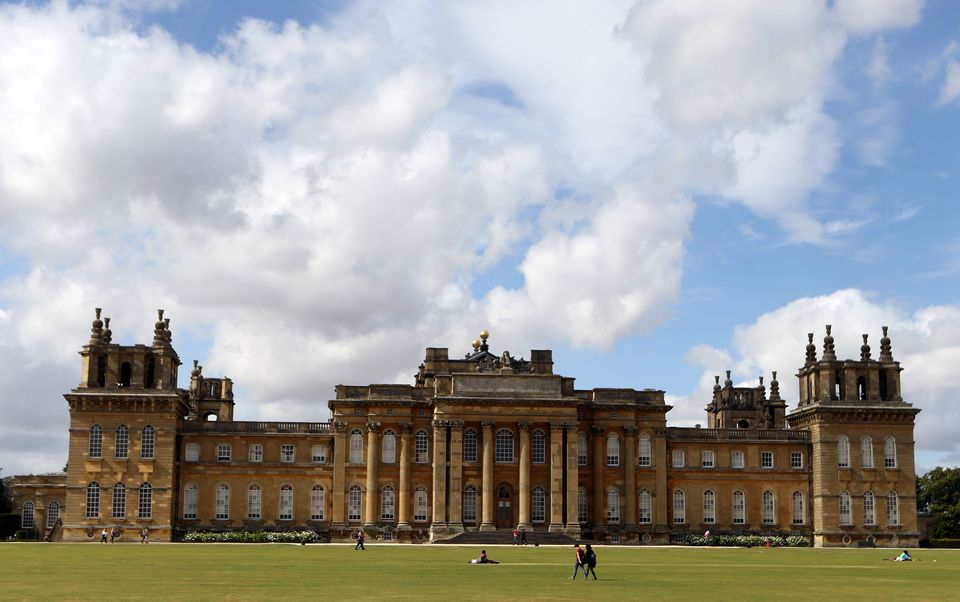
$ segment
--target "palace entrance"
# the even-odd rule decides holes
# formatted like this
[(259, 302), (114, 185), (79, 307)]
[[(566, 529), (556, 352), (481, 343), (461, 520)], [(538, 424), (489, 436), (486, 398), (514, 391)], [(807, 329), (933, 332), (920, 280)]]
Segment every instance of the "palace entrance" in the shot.
[(512, 505), (512, 488), (506, 484), (502, 484), (498, 487), (497, 494), (497, 503), (496, 526), (498, 529), (505, 528), (512, 528), (514, 524)]

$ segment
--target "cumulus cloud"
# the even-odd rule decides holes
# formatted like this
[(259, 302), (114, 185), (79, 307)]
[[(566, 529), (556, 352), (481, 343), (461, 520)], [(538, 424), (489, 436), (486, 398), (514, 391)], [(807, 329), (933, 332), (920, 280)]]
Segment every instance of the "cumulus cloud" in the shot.
[(960, 63), (956, 60), (950, 60), (946, 66), (946, 72), (944, 81), (941, 87), (939, 96), (936, 105), (942, 107), (955, 101), (960, 97)]
[(868, 333), (874, 359), (878, 356), (882, 325), (888, 326), (895, 359), (903, 365), (902, 388), (904, 400), (922, 409), (917, 418), (916, 437), (918, 450), (938, 453), (945, 457), (960, 450), (952, 425), (960, 418), (960, 412), (953, 400), (953, 393), (960, 384), (960, 376), (954, 368), (960, 357), (960, 307), (953, 305), (933, 306), (910, 312), (857, 289), (845, 289), (826, 295), (798, 299), (760, 316), (752, 323), (739, 326), (732, 332), (731, 351), (704, 346), (695, 347), (687, 356), (687, 361), (704, 368), (697, 387), (689, 396), (682, 397), (670, 417), (688, 422), (704, 420), (702, 410), (710, 398), (714, 374), (723, 374), (723, 369), (733, 369), (735, 382), (756, 384), (758, 375), (768, 375), (777, 369), (781, 393), (792, 409), (796, 407), (798, 395), (794, 373), (804, 362), (806, 341), (802, 331), (812, 331), (821, 356), (825, 324), (832, 324), (838, 358), (859, 358), (862, 333)]

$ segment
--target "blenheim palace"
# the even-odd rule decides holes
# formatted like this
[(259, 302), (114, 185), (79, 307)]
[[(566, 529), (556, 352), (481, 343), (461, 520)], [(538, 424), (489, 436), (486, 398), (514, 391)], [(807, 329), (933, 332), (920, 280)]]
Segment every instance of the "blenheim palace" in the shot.
[(102, 529), (117, 530), (128, 540), (146, 526), (152, 541), (171, 541), (195, 530), (315, 530), (324, 540), (344, 541), (362, 527), (370, 540), (410, 542), (499, 541), (518, 526), (532, 542), (571, 539), (627, 544), (666, 544), (709, 529), (714, 534), (804, 535), (817, 546), (917, 546), (918, 540), (915, 493), (914, 420), (919, 409), (901, 399), (900, 369), (884, 326), (876, 359), (864, 333), (858, 359), (838, 359), (829, 325), (820, 350), (809, 333), (804, 363), (798, 370), (799, 406), (787, 413), (775, 371), (766, 386), (738, 387), (718, 376), (706, 409), (706, 428), (668, 427), (664, 391), (653, 389), (576, 388), (574, 378), (555, 374), (550, 350), (532, 350), (528, 360), (490, 352), (486, 331), (465, 356), (451, 357), (447, 348), (427, 348), (413, 384), (337, 385), (327, 422), (259, 422), (234, 420), (233, 382), (228, 377), (208, 377), (195, 361), (187, 388), (178, 386), (179, 357), (173, 347), (169, 321), (160, 310), (151, 345), (117, 345), (98, 308), (89, 341), (83, 348), (80, 385), (65, 395), (70, 415), (68, 464), (64, 473), (18, 476), (13, 489), (24, 526), (53, 541), (96, 541)]

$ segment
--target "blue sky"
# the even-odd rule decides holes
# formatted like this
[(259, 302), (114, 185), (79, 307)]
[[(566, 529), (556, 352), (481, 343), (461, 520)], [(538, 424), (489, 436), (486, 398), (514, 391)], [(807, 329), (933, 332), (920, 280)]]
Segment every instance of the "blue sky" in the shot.
[(664, 388), (673, 404), (672, 425), (702, 423), (714, 376), (729, 368), (740, 385), (775, 371), (792, 406), (807, 334), (833, 323), (840, 356), (857, 357), (863, 331), (877, 348), (881, 325), (889, 325), (907, 399), (920, 407), (916, 442), (920, 468), (960, 463), (953, 393), (960, 384), (960, 240), (956, 188), (960, 118), (960, 8), (948, 1), (718, 2), (517, 2), (513, 3), (106, 1), (0, 4), (0, 252), (0, 387), (13, 393), (0, 400), (0, 464), (5, 474), (60, 469), (66, 457), (67, 411), (61, 394), (75, 385), (93, 307), (104, 307), (119, 343), (149, 342), (156, 307), (166, 308), (185, 368), (198, 358), (209, 375), (227, 374), (237, 382), (239, 419), (323, 419), (335, 383), (409, 382), (427, 345), (464, 353), (479, 330), (488, 328), (495, 351), (553, 348), (557, 370), (586, 387)]

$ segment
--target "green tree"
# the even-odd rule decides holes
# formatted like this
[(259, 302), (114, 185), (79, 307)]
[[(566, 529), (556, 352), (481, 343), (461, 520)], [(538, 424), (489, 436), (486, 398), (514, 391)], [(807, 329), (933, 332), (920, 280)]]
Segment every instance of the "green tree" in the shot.
[(931, 529), (931, 536), (935, 538), (960, 538), (960, 468), (949, 468), (937, 467), (917, 479), (917, 506), (919, 510), (934, 513), (937, 517)]
[[(11, 486), (12, 482), (12, 477), (5, 478), (0, 478), (0, 514), (12, 512), (13, 507), (12, 496), (12, 490)], [(0, 473), (2, 473), (2, 468), (0, 468)]]

